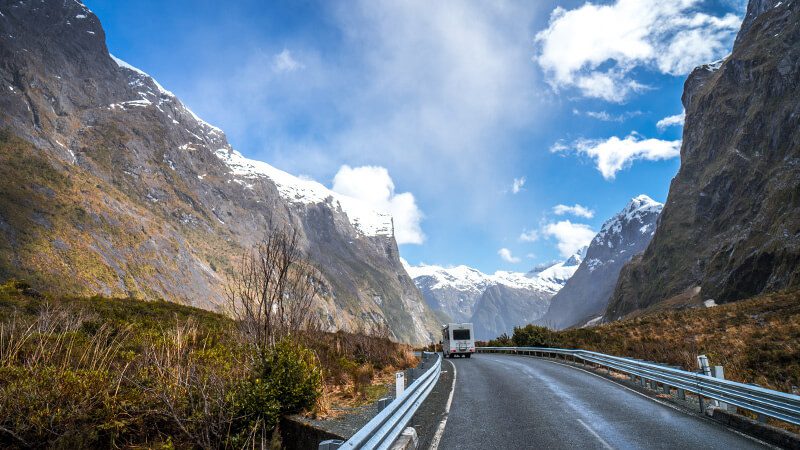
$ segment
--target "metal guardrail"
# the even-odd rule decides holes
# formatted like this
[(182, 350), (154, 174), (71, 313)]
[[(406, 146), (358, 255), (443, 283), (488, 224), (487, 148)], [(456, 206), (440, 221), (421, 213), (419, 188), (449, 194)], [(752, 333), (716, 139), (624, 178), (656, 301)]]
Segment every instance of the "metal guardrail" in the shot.
[(350, 438), (337, 447), (341, 449), (388, 449), (396, 440), (422, 403), (436, 384), (439, 378), (441, 365), (441, 353), (427, 353), (431, 356), (436, 356), (436, 362), (407, 387), (404, 391)]
[(662, 385), (666, 388), (673, 388), (694, 393), (701, 399), (701, 409), (703, 397), (715, 400), (766, 416), (775, 418), (796, 425), (800, 425), (800, 396), (742, 383), (717, 378), (707, 375), (628, 358), (618, 357), (590, 351), (533, 347), (477, 347), (475, 351), (510, 353), (537, 356), (555, 356), (572, 357), (574, 362), (580, 361), (593, 364), (640, 378), (643, 384), (648, 380)]

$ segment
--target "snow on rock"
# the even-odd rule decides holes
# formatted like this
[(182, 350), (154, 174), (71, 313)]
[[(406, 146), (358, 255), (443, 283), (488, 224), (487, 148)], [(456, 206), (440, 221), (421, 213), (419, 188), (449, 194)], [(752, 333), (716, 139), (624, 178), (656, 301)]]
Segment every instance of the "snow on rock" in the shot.
[(609, 237), (619, 235), (623, 229), (623, 225), (637, 221), (643, 224), (639, 229), (641, 234), (652, 233), (654, 231), (650, 225), (645, 223), (644, 217), (648, 216), (652, 213), (659, 214), (663, 208), (663, 204), (656, 201), (646, 195), (642, 194), (632, 199), (623, 210), (604, 223), (600, 231), (594, 239), (600, 245), (606, 244), (609, 248), (613, 248), (613, 243)]
[(227, 164), (233, 174), (245, 179), (268, 178), (275, 184), (282, 198), (292, 204), (308, 204), (327, 203), (334, 207), (342, 210), (347, 216), (351, 223), (358, 231), (367, 236), (393, 236), (393, 226), (391, 214), (376, 211), (359, 200), (335, 193), (316, 181), (300, 178), (276, 168), (264, 162), (246, 158), (238, 151), (227, 148), (220, 148), (214, 153)]
[[(385, 212), (377, 211), (359, 200), (335, 193), (316, 181), (299, 178), (261, 161), (249, 159), (229, 146), (221, 129), (206, 122), (181, 102), (174, 94), (163, 87), (150, 75), (115, 56), (111, 55), (116, 64), (127, 71), (130, 86), (139, 94), (140, 99), (125, 101), (109, 105), (109, 109), (120, 109), (125, 111), (127, 106), (147, 107), (154, 105), (174, 123), (178, 123), (175, 118), (162, 110), (161, 105), (170, 106), (175, 109), (186, 127), (186, 132), (198, 140), (209, 145), (214, 143), (225, 146), (214, 151), (215, 155), (227, 164), (235, 178), (233, 181), (249, 188), (254, 187), (250, 181), (266, 177), (275, 184), (281, 197), (289, 203), (303, 205), (324, 203), (346, 214), (349, 221), (357, 231), (366, 236), (394, 236), (392, 216)], [(188, 143), (178, 147), (182, 150), (187, 150), (196, 143)], [(192, 131), (200, 131), (204, 136), (199, 136)]]
[(160, 93), (170, 97), (175, 97), (175, 95), (161, 86), (153, 77), (143, 71), (112, 55), (110, 55), (111, 57), (119, 67), (133, 71), (138, 75), (140, 79), (134, 79), (129, 84), (135, 87), (144, 86), (143, 80), (149, 80), (156, 86)]
[(576, 271), (585, 255), (585, 247), (566, 261), (560, 262), (538, 272), (525, 273), (505, 271), (497, 271), (493, 274), (485, 274), (478, 270), (464, 265), (452, 267), (445, 267), (434, 265), (427, 265), (411, 266), (406, 263), (403, 264), (412, 279), (416, 280), (422, 277), (431, 277), (435, 282), (430, 288), (435, 289), (452, 288), (463, 292), (484, 291), (487, 287), (500, 284), (517, 289), (535, 290), (555, 294)]

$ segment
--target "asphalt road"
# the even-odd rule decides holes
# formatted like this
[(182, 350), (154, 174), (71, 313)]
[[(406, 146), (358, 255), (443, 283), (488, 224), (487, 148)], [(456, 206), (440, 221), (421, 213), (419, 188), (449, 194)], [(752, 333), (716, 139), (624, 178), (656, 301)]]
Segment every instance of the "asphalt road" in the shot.
[(470, 359), (448, 359), (443, 362), (443, 370), (453, 370), (448, 361), (456, 366), (456, 383), (451, 407), (438, 449), (628, 449), (632, 448), (655, 449), (737, 449), (764, 448), (759, 443), (729, 430), (713, 421), (691, 415), (662, 404), (601, 377), (542, 359), (506, 355), (476, 354)]

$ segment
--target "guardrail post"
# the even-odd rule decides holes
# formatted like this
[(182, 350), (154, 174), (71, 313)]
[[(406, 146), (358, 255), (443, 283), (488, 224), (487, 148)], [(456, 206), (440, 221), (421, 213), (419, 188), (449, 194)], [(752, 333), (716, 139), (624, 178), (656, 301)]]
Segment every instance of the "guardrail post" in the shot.
[(678, 388), (677, 389), (677, 396), (680, 400), (684, 401), (686, 400), (685, 393), (684, 389)]
[[(711, 376), (711, 371), (708, 359), (706, 355), (698, 355), (697, 358), (698, 366), (702, 375)], [(702, 395), (698, 394), (699, 401), (700, 407), (700, 412), (704, 414), (704, 403)], [(713, 404), (716, 404), (716, 402), (712, 400)]]
[(405, 388), (405, 376), (404, 372), (397, 372), (396, 375), (396, 398), (399, 398), (403, 392)]
[(711, 370), (710, 368), (708, 359), (706, 355), (699, 355), (697, 356), (698, 366), (701, 371), (701, 373), (707, 376), (711, 376)]
[(340, 448), (344, 441), (340, 440), (327, 440), (320, 442), (318, 448), (320, 450), (334, 450)]
[[(712, 377), (720, 379), (725, 379), (723, 366), (714, 366), (712, 369)], [(728, 404), (723, 402), (715, 401), (716, 404), (721, 408), (726, 411), (728, 411)]]

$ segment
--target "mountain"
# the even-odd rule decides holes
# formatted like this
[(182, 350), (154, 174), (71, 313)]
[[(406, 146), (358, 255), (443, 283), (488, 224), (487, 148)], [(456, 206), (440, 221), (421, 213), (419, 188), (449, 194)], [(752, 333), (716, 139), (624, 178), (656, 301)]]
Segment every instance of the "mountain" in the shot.
[(605, 315), (611, 321), (638, 310), (650, 308), (672, 298), (667, 304), (694, 303), (710, 299), (724, 303), (800, 285), (800, 93), (800, 1), (750, 0), (748, 11), (730, 55), (722, 61), (696, 68), (686, 80), (682, 99), (686, 114), (681, 151), (681, 167), (671, 184), (656, 233), (646, 251), (623, 269)]
[(553, 264), (543, 269), (532, 271), (526, 274), (516, 272), (498, 271), (491, 275), (482, 273), (476, 269), (462, 265), (450, 268), (431, 265), (405, 266), (430, 307), (441, 314), (441, 321), (466, 322), (473, 322), (477, 339), (491, 339), (503, 333), (511, 333), (514, 326), (527, 324), (539, 318), (546, 312), (551, 298), (558, 292), (577, 269), (583, 259), (586, 249), (584, 248), (565, 261)]
[(319, 183), (295, 177), (262, 162), (249, 160), (230, 146), (223, 131), (201, 120), (176, 97), (147, 74), (108, 54), (104, 32), (97, 16), (76, 0), (17, 2), (2, 0), (0, 4), (0, 241), (0, 279), (24, 278), (41, 291), (85, 295), (127, 296), (146, 299), (158, 298), (218, 310), (224, 304), (225, 281), (244, 251), (277, 226), (289, 225), (299, 230), (302, 249), (322, 273), (324, 294), (315, 304), (326, 329), (369, 330), (387, 327), (396, 340), (425, 343), (438, 333), (438, 322), (400, 263), (391, 216), (374, 211), (354, 199), (335, 194)]
[(664, 206), (645, 195), (641, 195), (633, 199), (618, 213), (604, 223), (601, 229), (589, 245), (585, 258), (574, 274), (551, 300), (548, 312), (537, 322), (558, 329), (586, 323), (603, 315), (615, 286), (621, 268), (634, 256), (644, 251), (656, 231), (658, 218)]

